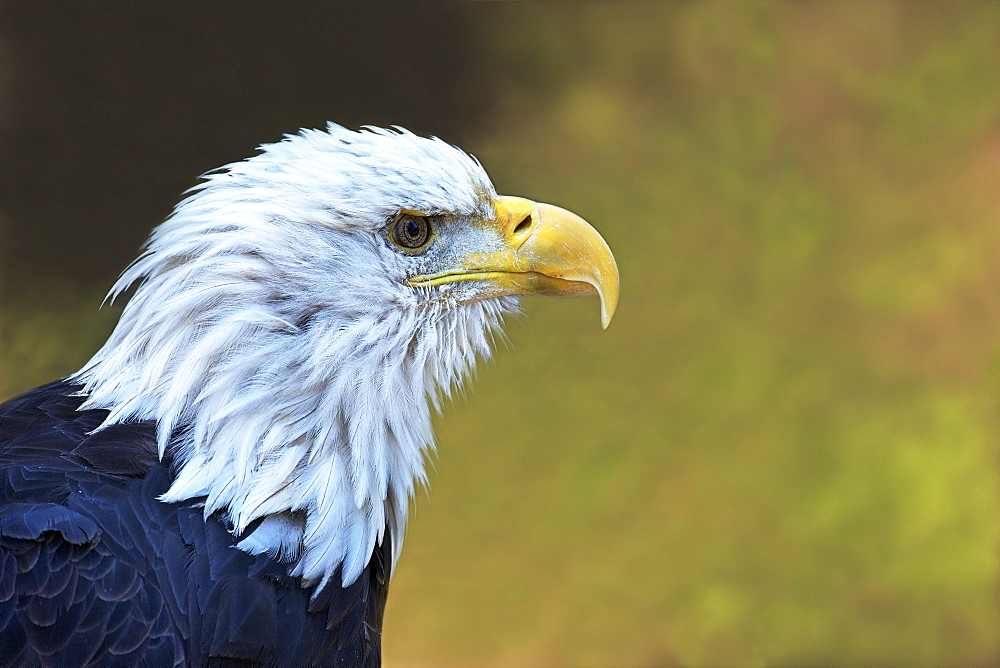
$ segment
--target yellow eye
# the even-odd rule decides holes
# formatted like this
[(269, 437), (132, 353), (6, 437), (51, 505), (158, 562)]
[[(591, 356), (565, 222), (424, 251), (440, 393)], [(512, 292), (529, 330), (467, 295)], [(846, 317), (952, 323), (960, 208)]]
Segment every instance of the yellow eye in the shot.
[(402, 214), (396, 222), (391, 231), (392, 240), (402, 248), (413, 250), (419, 249), (427, 244), (431, 236), (431, 224), (429, 218), (410, 214)]

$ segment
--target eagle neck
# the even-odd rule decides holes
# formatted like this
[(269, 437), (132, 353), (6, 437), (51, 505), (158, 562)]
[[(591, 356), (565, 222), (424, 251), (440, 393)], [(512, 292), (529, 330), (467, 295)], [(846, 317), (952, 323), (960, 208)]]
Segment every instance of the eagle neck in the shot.
[(157, 421), (161, 457), (169, 450), (179, 464), (171, 487), (160, 499), (165, 502), (202, 501), (205, 515), (222, 514), (246, 552), (268, 554), (286, 562), (305, 585), (321, 587), (337, 577), (345, 587), (355, 581), (388, 531), (391, 537), (393, 568), (402, 546), (409, 504), (417, 485), (426, 484), (425, 455), (432, 449), (431, 410), (470, 374), (477, 357), (488, 355), (502, 314), (516, 307), (511, 299), (458, 305), (429, 302), (340, 317), (319, 313), (296, 325), (279, 314), (236, 303), (186, 333), (140, 316), (157, 310), (133, 306), (134, 297), (108, 343), (77, 375), (89, 397), (82, 408), (105, 407), (111, 411), (104, 425), (137, 419)]

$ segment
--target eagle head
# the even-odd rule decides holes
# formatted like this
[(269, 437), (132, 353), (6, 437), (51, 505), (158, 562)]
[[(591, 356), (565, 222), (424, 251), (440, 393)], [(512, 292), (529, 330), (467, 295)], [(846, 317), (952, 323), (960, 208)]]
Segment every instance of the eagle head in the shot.
[(324, 585), (336, 576), (345, 586), (356, 579), (388, 532), (396, 561), (402, 541), (409, 501), (416, 485), (425, 481), (424, 456), (432, 444), (430, 410), (468, 375), (477, 357), (487, 356), (503, 315), (516, 310), (518, 296), (599, 294), (605, 328), (617, 305), (618, 275), (613, 256), (601, 236), (579, 217), (555, 206), (499, 195), (476, 159), (438, 139), (419, 137), (401, 129), (351, 131), (331, 123), (326, 130), (306, 130), (260, 149), (260, 154), (209, 173), (153, 232), (143, 252), (112, 287), (111, 300), (131, 286), (136, 288), (109, 340), (74, 377), (84, 384), (85, 407), (109, 410), (104, 426), (127, 421), (156, 421), (160, 456), (172, 456), (177, 474), (162, 501), (200, 501), (206, 516), (220, 512), (246, 552), (270, 554), (291, 564), (306, 586)]

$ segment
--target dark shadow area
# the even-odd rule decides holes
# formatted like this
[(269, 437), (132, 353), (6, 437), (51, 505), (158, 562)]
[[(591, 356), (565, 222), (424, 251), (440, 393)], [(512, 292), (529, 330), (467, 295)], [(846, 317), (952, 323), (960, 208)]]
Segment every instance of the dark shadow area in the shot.
[(347, 126), (400, 124), (417, 133), (438, 135), (458, 145), (481, 116), (492, 90), (486, 78), (477, 76), (476, 43), (455, 5), (359, 5), (338, 3), (202, 4), (25, 3), (0, 4), (3, 112), (0, 118), (0, 220), (3, 226), (2, 277), (7, 295), (37, 288), (40, 283), (74, 281), (108, 285), (135, 255), (152, 227), (166, 217), (180, 196), (205, 171), (252, 154), (256, 146), (303, 127), (319, 127), (331, 119)]

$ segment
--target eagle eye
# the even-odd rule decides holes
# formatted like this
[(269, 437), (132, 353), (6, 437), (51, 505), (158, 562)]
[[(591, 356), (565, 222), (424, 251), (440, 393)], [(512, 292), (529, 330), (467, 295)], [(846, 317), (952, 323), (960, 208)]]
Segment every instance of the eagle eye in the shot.
[(399, 216), (392, 228), (390, 235), (392, 241), (397, 245), (406, 250), (420, 250), (430, 241), (432, 229), (430, 219), (425, 216), (404, 213)]

